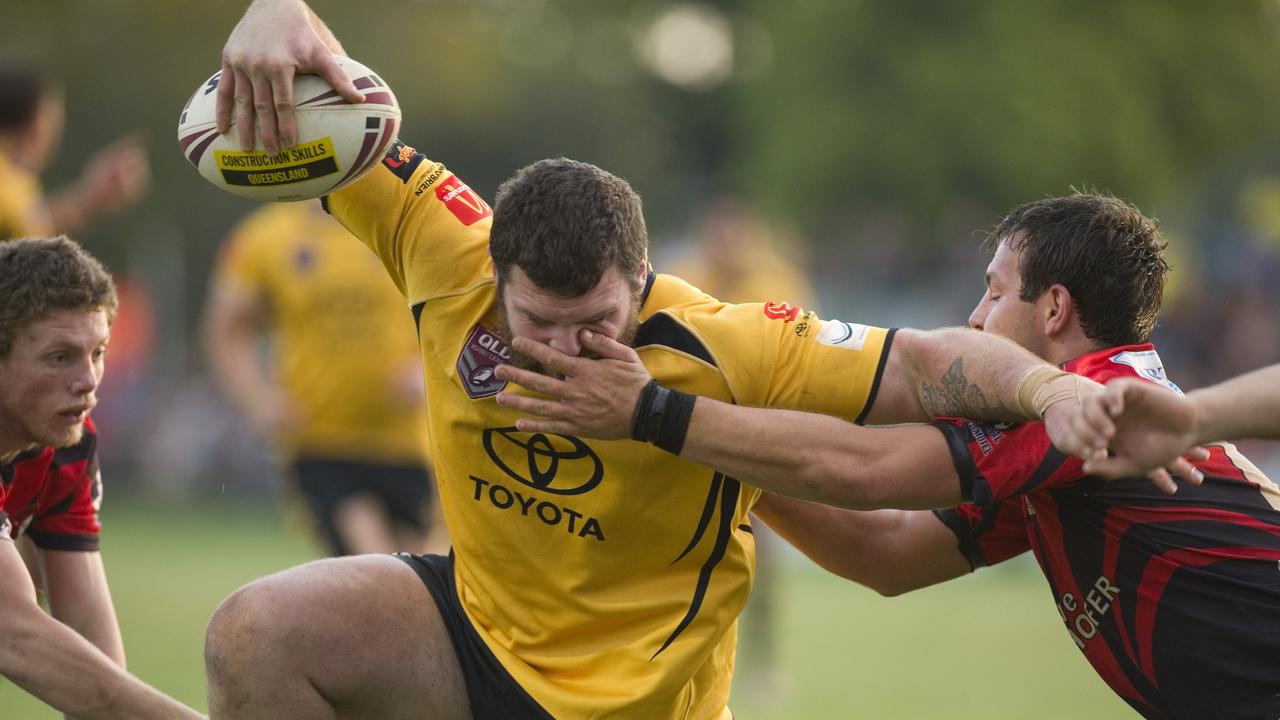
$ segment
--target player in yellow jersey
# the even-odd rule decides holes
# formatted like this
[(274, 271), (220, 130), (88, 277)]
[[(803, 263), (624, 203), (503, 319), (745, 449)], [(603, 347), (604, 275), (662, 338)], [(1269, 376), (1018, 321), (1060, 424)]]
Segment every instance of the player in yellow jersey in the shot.
[(145, 150), (136, 138), (127, 138), (103, 149), (89, 160), (76, 183), (45, 201), (37, 176), (44, 169), (60, 141), (64, 122), (64, 102), (60, 90), (34, 68), (14, 61), (0, 61), (0, 240), (74, 232), (100, 216), (133, 205), (145, 191), (149, 176)]
[[(518, 431), (515, 413), (494, 400), (505, 385), (495, 370), (508, 361), (529, 362), (511, 351), (512, 339), (530, 337), (577, 356), (582, 329), (629, 343), (663, 386), (743, 404), (795, 407), (873, 422), (923, 421), (935, 415), (973, 415), (1009, 420), (1058, 417), (1074, 409), (1082, 384), (1006, 341), (969, 331), (895, 331), (815, 317), (785, 304), (724, 305), (674, 277), (650, 272), (640, 199), (624, 181), (588, 164), (562, 159), (534, 163), (503, 184), (493, 210), (459, 176), (401, 144), (363, 179), (328, 198), (328, 209), (377, 253), (418, 316), (437, 482), (455, 553), (450, 556), (368, 556), (317, 561), (252, 583), (226, 599), (212, 617), (205, 644), (212, 718), (560, 718), (727, 719), (737, 617), (752, 587), (754, 544), (748, 514), (760, 491), (673, 455), (693, 405), (670, 393), (648, 398), (637, 418), (645, 444)], [(259, 122), (265, 146), (293, 141), (288, 94), (294, 71), (324, 73), (349, 100), (360, 95), (331, 65), (341, 46), (301, 0), (256, 0), (227, 43), (220, 99), (222, 129), (229, 129), (232, 105), (241, 129)], [(1019, 411), (1019, 388), (1035, 409)]]
[[(420, 361), (412, 314), (376, 257), (323, 211), (318, 201), (267, 206), (251, 214), (234, 229), (222, 249), (206, 309), (206, 347), (213, 371), (235, 404), (258, 430), (268, 435), (288, 459), (294, 485), (309, 505), (317, 532), (331, 555), (426, 550), (432, 503)], [(259, 342), (264, 336), (271, 342), (271, 367), (260, 357)], [(431, 550), (447, 550), (447, 542), (437, 538)]]

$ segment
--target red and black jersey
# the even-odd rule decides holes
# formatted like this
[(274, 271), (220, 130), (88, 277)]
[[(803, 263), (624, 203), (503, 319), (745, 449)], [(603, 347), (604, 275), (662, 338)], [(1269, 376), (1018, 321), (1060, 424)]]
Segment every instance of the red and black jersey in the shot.
[(82, 439), (75, 445), (63, 448), (36, 447), (20, 453), (12, 462), (0, 464), (0, 531), (14, 538), (26, 533), (40, 548), (55, 550), (98, 551), (100, 527), (98, 512), (101, 496), (101, 482), (96, 449), (97, 439), (93, 422), (87, 418)]
[[(1041, 423), (1009, 426), (947, 418), (936, 423), (948, 440), (968, 503), (936, 514), (957, 534), (960, 549), (976, 569), (1032, 549), (1048, 581), (1068, 633), (1104, 680), (1142, 715), (1149, 718), (1280, 718), (1280, 490), (1230, 444), (1213, 444), (1209, 460), (1196, 464), (1206, 477), (1202, 486), (1182, 485), (1175, 495), (1165, 495), (1144, 477), (1110, 482), (1082, 474), (1082, 461), (1054, 449)], [(1139, 344), (1087, 354), (1066, 364), (1063, 368), (1104, 383), (1116, 377), (1139, 377), (1171, 387), (1153, 346)]]

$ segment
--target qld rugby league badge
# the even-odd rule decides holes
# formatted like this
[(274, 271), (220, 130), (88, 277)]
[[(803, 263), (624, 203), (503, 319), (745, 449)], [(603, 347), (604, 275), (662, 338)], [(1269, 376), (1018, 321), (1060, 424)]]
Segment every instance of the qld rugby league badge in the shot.
[(456, 366), (461, 384), (470, 398), (476, 399), (495, 395), (505, 387), (506, 382), (496, 377), (495, 370), (497, 366), (510, 360), (510, 351), (505, 341), (496, 334), (477, 324), (473, 329), (458, 357)]

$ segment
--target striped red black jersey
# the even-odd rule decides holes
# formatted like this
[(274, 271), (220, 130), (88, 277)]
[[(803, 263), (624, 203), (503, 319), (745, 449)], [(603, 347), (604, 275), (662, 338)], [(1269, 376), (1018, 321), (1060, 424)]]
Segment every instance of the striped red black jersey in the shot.
[(36, 447), (20, 453), (11, 462), (0, 464), (0, 531), (14, 538), (26, 533), (40, 548), (55, 550), (96, 551), (99, 547), (100, 525), (98, 515), (102, 489), (96, 449), (97, 435), (91, 419), (86, 419), (83, 436), (77, 444), (63, 448)]
[[(1110, 482), (1084, 475), (1081, 461), (1054, 449), (1041, 423), (1011, 426), (948, 418), (936, 423), (947, 438), (968, 503), (936, 514), (957, 534), (960, 550), (974, 567), (994, 564), (1031, 549), (1047, 578), (1068, 633), (1103, 679), (1139, 713), (1148, 718), (1280, 718), (1280, 490), (1229, 443), (1211, 445), (1209, 459), (1195, 464), (1205, 475), (1203, 486), (1183, 485), (1175, 495), (1165, 495), (1143, 477)], [(1168, 380), (1152, 345), (1136, 345), (1089, 353), (1066, 364), (1063, 368), (1104, 383), (1117, 377), (1139, 377), (1177, 389)]]

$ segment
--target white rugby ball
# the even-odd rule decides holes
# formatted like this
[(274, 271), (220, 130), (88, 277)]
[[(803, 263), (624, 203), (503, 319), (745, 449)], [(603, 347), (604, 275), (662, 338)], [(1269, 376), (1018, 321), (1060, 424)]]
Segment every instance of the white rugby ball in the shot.
[(358, 179), (381, 159), (396, 138), (401, 116), (394, 93), (378, 75), (362, 64), (344, 56), (335, 58), (366, 98), (362, 104), (347, 103), (325, 80), (313, 75), (295, 75), (293, 94), (297, 121), (297, 143), (272, 156), (263, 150), (260, 136), (256, 136), (254, 151), (241, 152), (234, 123), (226, 134), (217, 133), (215, 107), (220, 71), (201, 84), (185, 105), (179, 120), (177, 137), (182, 152), (203, 177), (224, 190), (257, 201), (297, 201), (322, 196)]

